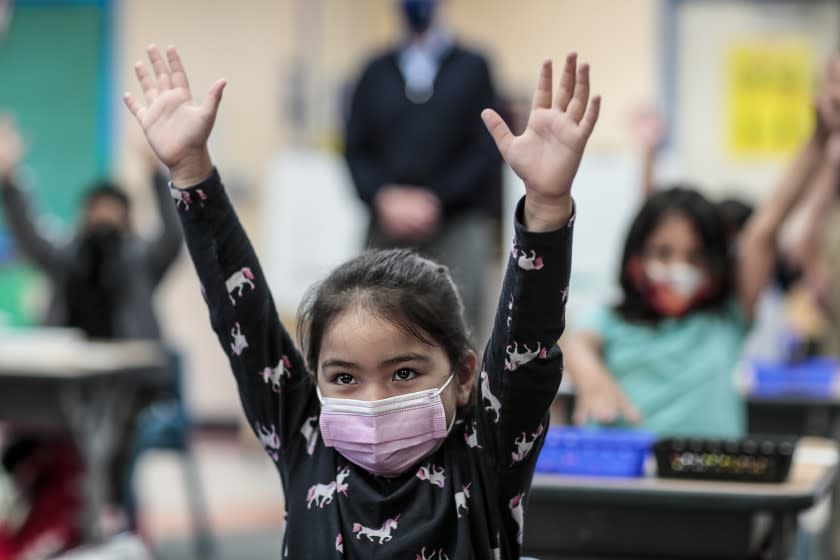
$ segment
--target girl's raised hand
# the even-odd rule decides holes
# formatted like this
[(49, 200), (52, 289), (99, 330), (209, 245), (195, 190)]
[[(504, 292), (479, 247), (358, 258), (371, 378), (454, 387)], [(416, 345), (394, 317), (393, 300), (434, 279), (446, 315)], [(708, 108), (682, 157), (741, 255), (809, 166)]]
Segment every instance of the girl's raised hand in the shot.
[(208, 177), (213, 167), (207, 149), (207, 141), (213, 126), (226, 81), (221, 78), (211, 86), (203, 102), (199, 104), (194, 102), (183, 66), (175, 48), (171, 46), (166, 50), (166, 61), (157, 47), (151, 45), (147, 52), (154, 72), (153, 75), (140, 60), (135, 66), (135, 71), (146, 99), (145, 107), (129, 93), (124, 94), (124, 101), (142, 127), (151, 148), (164, 165), (169, 168), (173, 184), (177, 187), (185, 188), (199, 183)]
[(481, 115), (505, 160), (524, 182), (526, 190), (525, 211), (526, 226), (533, 230), (547, 230), (562, 227), (568, 221), (572, 207), (570, 193), (572, 183), (579, 166), (586, 143), (597, 121), (600, 105), (600, 97), (596, 96), (589, 100), (589, 66), (584, 63), (577, 65), (577, 53), (570, 53), (566, 58), (557, 94), (552, 95), (552, 61), (546, 60), (543, 64), (533, 99), (533, 103), (526, 130), (519, 136), (514, 136), (505, 122), (494, 110), (486, 109)]

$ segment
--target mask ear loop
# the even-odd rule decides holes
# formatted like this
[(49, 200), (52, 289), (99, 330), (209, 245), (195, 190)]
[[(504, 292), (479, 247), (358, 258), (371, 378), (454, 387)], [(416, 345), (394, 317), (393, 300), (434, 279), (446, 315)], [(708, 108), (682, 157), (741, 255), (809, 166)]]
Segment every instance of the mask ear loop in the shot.
[[(455, 376), (454, 370), (450, 375), (446, 382), (436, 391), (435, 396), (439, 397), (446, 388), (451, 382)], [(447, 437), (451, 431), (454, 427), (457, 416), (457, 406), (456, 411), (453, 415), (448, 427), (447, 428)]]

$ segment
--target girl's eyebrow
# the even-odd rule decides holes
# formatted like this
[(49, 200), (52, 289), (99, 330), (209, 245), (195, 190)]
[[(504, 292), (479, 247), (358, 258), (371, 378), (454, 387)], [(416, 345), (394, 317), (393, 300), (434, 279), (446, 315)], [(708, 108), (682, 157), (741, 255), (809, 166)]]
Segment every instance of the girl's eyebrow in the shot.
[(337, 367), (349, 369), (359, 369), (359, 365), (355, 363), (337, 359), (331, 359), (324, 361), (321, 365), (322, 368), (333, 367)]
[[(416, 353), (405, 353), (389, 358), (381, 362), (380, 366), (390, 366), (402, 363), (414, 361), (424, 362), (429, 362), (430, 358), (424, 354)], [(325, 369), (329, 367), (336, 367), (348, 369), (361, 369), (361, 366), (353, 362), (337, 359), (328, 359), (321, 364), (321, 368)]]
[(424, 354), (414, 353), (407, 353), (405, 354), (401, 354), (385, 360), (380, 364), (384, 366), (394, 365), (406, 362), (414, 361), (425, 362), (429, 362), (430, 358)]

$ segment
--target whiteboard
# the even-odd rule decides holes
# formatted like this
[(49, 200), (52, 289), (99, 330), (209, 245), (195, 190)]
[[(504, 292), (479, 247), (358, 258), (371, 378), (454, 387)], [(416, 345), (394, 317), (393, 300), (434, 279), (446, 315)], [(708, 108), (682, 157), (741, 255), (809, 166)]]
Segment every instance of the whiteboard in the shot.
[(262, 213), (264, 248), (261, 252), (263, 266), (279, 312), (285, 316), (294, 315), (301, 300), (310, 286), (323, 279), (338, 265), (358, 254), (364, 245), (369, 215), (365, 206), (357, 197), (344, 159), (335, 154), (306, 150), (289, 150), (275, 158), (269, 165), (265, 202)]

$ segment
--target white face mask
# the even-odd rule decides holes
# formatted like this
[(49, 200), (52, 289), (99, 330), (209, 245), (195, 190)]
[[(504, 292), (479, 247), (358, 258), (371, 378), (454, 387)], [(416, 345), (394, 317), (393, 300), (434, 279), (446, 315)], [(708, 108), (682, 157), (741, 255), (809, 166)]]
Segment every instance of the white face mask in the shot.
[(347, 459), (374, 474), (382, 476), (396, 476), (435, 450), (446, 437), (454, 424), (455, 414), (447, 427), (444, 405), (440, 396), (455, 376), (453, 372), (439, 389), (430, 389), (373, 401), (339, 398), (326, 398), (321, 395), (320, 388), (315, 388), (321, 404), (320, 428), (325, 446), (334, 448)]
[(645, 264), (645, 273), (650, 281), (654, 283), (667, 286), (676, 294), (684, 298), (692, 298), (700, 291), (706, 280), (706, 276), (698, 267), (684, 263), (676, 263), (668, 265), (658, 262), (653, 261)]

